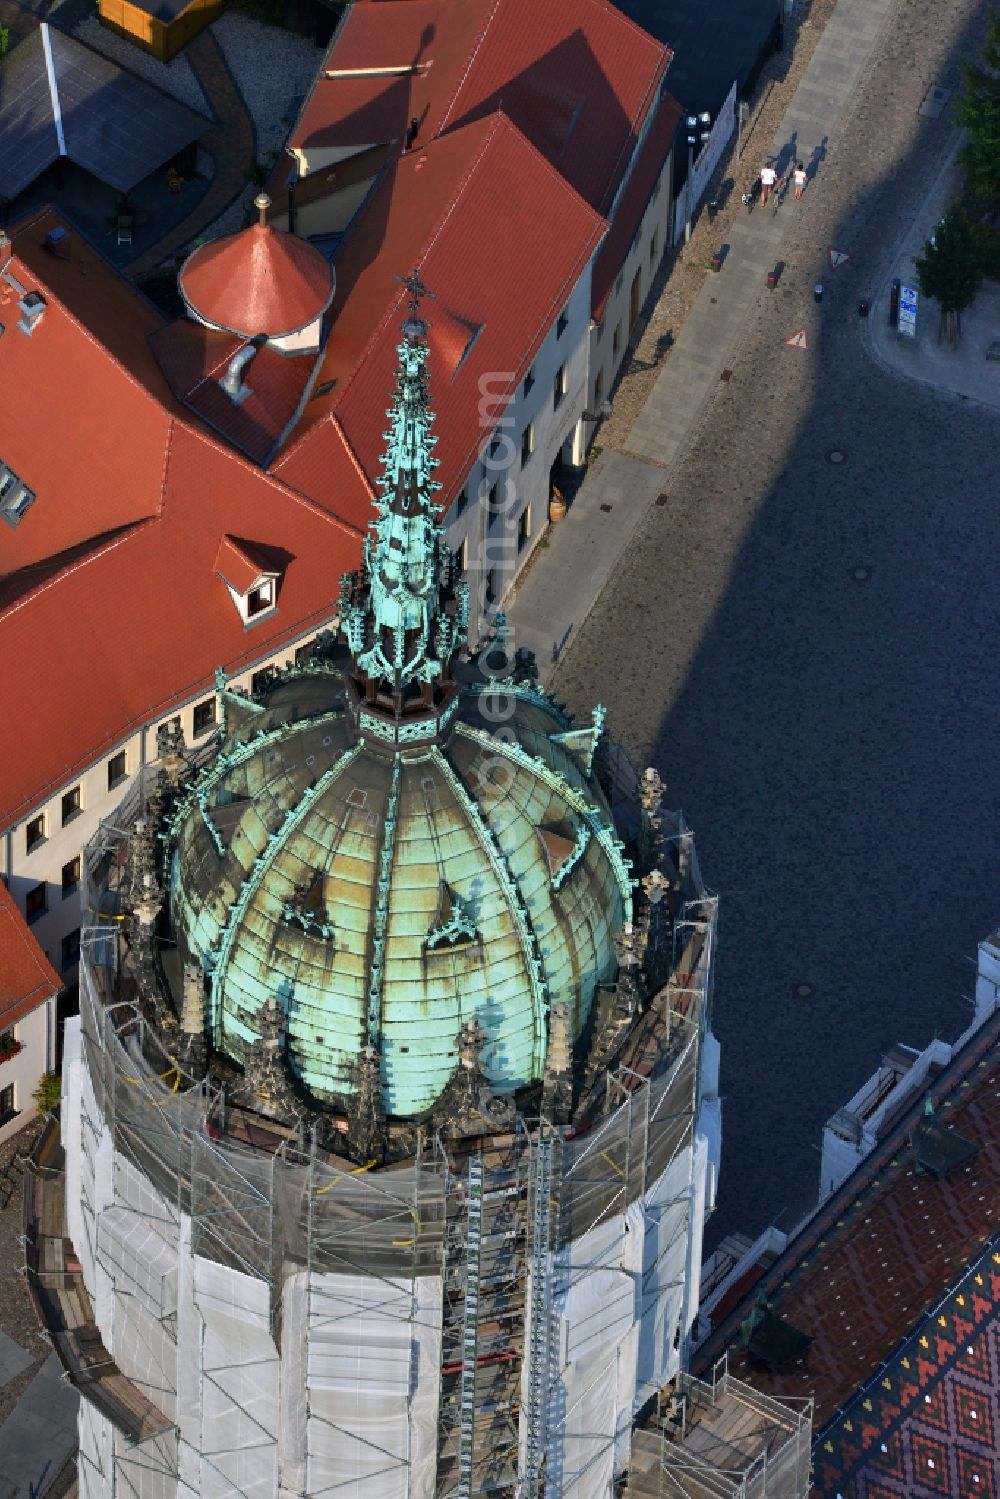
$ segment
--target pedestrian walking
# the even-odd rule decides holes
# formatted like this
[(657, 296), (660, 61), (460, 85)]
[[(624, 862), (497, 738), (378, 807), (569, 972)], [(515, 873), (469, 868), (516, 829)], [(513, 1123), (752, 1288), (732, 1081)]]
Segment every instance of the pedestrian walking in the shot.
[(768, 160), (761, 170), (760, 177), (762, 192), (762, 204), (766, 204), (776, 181), (776, 173), (772, 161)]
[(796, 164), (794, 174), (794, 195), (796, 199), (801, 199), (806, 183), (806, 172), (803, 164), (801, 161)]

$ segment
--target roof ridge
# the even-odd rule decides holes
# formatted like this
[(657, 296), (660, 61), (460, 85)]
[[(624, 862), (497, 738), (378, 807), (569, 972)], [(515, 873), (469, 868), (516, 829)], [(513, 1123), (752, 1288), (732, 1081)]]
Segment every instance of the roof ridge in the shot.
[(0, 626), (20, 610), (36, 600), (54, 586), (96, 560), (149, 526), (159, 522), (163, 516), (159, 511), (156, 515), (140, 517), (137, 521), (128, 525), (109, 539), (105, 544), (97, 546), (53, 574), (9, 604), (0, 608)]
[(459, 96), (480, 54), (488, 33), (492, 27), (501, 7), (507, 0), (493, 0), (492, 8), (481, 28), (470, 54), (465, 68), (455, 86), (439, 121), (435, 137), (440, 137), (445, 131)]
[[(184, 110), (201, 118), (209, 125), (216, 123), (212, 115), (205, 115), (201, 109), (196, 108), (125, 63), (120, 62), (104, 53), (90, 43), (73, 32), (63, 31), (61, 27), (42, 21), (38, 30), (46, 29), (56, 34), (63, 42), (67, 42), (70, 46), (83, 49), (118, 72), (126, 73), (150, 90)], [(205, 90), (201, 90), (203, 99)]]
[[(293, 458), (326, 425), (331, 425), (338, 432), (345, 451), (355, 471), (363, 483), (373, 504), (375, 497), (375, 492), (369, 479), (341, 422), (333, 410), (328, 410), (315, 422), (304, 430), (294, 443), (282, 452), (277, 462), (271, 465), (269, 471), (274, 473), (283, 487), (297, 494), (302, 492), (278, 475), (278, 470)], [(356, 534), (363, 537), (367, 531), (367, 523), (365, 529), (359, 528)]]
[[(365, 535), (362, 531), (280, 479), (273, 473), (254, 464), (240, 452), (218, 442), (212, 435), (189, 423), (178, 421), (178, 426), (193, 438), (206, 443), (225, 455), (227, 459), (240, 465), (258, 481), (263, 480), (317, 516), (341, 529), (348, 537), (355, 538)], [(331, 589), (332, 600), (336, 589)]]
[[(602, 234), (607, 232), (608, 222), (548, 160), (501, 108), (459, 127), (447, 136), (437, 135), (418, 152), (412, 153), (414, 160), (441, 143), (460, 139), (464, 131), (475, 132), (481, 129), (483, 137), (450, 193), (443, 213), (419, 251), (415, 264), (418, 270), (424, 263), (459, 206), (460, 200), (488, 150), (499, 133), (506, 131), (532, 153), (541, 166), (565, 191), (573, 196), (592, 219), (603, 226)], [(401, 286), (398, 294), (391, 302), (376, 325), (343, 383), (337, 397), (338, 404), (361, 370), (371, 350), (395, 316), (405, 296), (405, 291)], [(395, 164), (398, 171), (410, 158), (402, 155)]]

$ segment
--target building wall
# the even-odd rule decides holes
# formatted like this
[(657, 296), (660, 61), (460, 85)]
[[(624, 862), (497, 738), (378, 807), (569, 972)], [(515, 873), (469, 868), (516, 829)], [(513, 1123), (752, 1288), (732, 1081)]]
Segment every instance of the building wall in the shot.
[[(641, 308), (658, 273), (669, 243), (669, 229), (672, 201), (673, 152), (668, 156), (643, 215), (636, 234), (623, 262), (599, 322), (592, 323), (590, 328), (587, 409), (596, 411), (603, 400), (609, 399), (624, 364), (632, 331), (630, 313), (632, 287), (637, 274), (639, 278), (639, 304)], [(596, 433), (596, 423), (587, 423), (587, 445)]]
[[(16, 1055), (0, 1060), (0, 1095), (6, 1107), (7, 1090), (13, 1088), (13, 1107), (17, 1112), (17, 1116), (0, 1126), (0, 1142), (21, 1128), (38, 1111), (32, 1096), (42, 1072), (50, 1070), (52, 1063), (55, 1017), (55, 1001), (46, 1002), (9, 1028), (22, 1048)], [(0, 1111), (0, 1120), (5, 1115)]]
[[(78, 887), (63, 893), (64, 870), (82, 855), (84, 847), (96, 835), (100, 822), (111, 815), (123, 799), (140, 767), (157, 757), (157, 728), (179, 716), (187, 745), (201, 746), (214, 730), (219, 718), (217, 693), (200, 692), (161, 718), (113, 745), (85, 771), (55, 788), (45, 802), (0, 835), (0, 873), (28, 921), (34, 936), (67, 987), (76, 983), (78, 975), (77, 948), (79, 931), (88, 924), (88, 914), (81, 911)], [(0, 1089), (14, 1081), (19, 1118), (0, 1128), (0, 1141), (17, 1131), (36, 1110), (31, 1097), (42, 1073), (56, 1065), (56, 1002), (53, 998), (33, 1015), (18, 1023), (17, 1038), (25, 1040), (25, 1051), (0, 1066)], [(250, 690), (256, 673), (270, 666), (280, 666), (305, 649), (319, 632), (315, 628), (231, 678), (230, 685)], [(44, 820), (45, 838), (29, 851), (27, 829), (40, 815)], [(214, 721), (195, 735), (195, 710), (206, 704), (214, 709)], [(63, 796), (79, 787), (79, 810), (63, 821)], [(125, 754), (125, 776), (112, 784), (108, 769), (119, 755)], [(28, 912), (35, 893), (44, 886), (45, 910), (33, 918)]]
[[(483, 617), (504, 599), (547, 526), (551, 471), (558, 458), (576, 465), (583, 461), (583, 413), (586, 408), (589, 316), (592, 268), (589, 264), (541, 343), (529, 373), (520, 382), (506, 407), (490, 393), (503, 391), (516, 371), (497, 371), (493, 387), (485, 377), (481, 403), (482, 447), (466, 476), (460, 496), (451, 502), (446, 518), (448, 545), (463, 558), (471, 592), (470, 609), (472, 642), (477, 642)], [(532, 429), (532, 450), (522, 464), (522, 441), (529, 423)], [(493, 573), (494, 598), (487, 606), (485, 598), (486, 579)], [(496, 484), (499, 509), (491, 513), (489, 496)], [(556, 376), (562, 370), (564, 393), (556, 400)], [(519, 521), (527, 513), (527, 533), (519, 543)], [(564, 312), (568, 321), (560, 333), (559, 321)]]

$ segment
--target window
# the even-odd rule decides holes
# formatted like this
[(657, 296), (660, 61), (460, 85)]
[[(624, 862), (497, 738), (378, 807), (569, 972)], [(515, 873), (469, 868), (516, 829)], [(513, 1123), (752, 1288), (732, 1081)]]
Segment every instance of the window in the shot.
[(468, 537), (462, 541), (457, 556), (458, 562), (458, 566), (462, 574), (466, 573), (468, 569), (468, 552), (469, 546)]
[(517, 539), (517, 548), (519, 553), (522, 551), (530, 535), (530, 505), (521, 512), (518, 520)]
[(656, 201), (660, 190), (661, 180), (657, 178), (652, 191), (650, 199), (651, 203)]
[(29, 821), (26, 826), (26, 850), (29, 854), (46, 842), (46, 827), (45, 814), (41, 813)]
[(562, 337), (569, 323), (569, 316), (568, 307), (565, 307), (559, 315), (556, 326), (556, 331), (557, 339)]
[(47, 884), (43, 882), (35, 886), (27, 892), (25, 899), (25, 913), (26, 921), (31, 924), (47, 913)]
[(216, 700), (214, 696), (195, 705), (193, 712), (193, 737), (197, 739), (211, 730), (216, 722)]
[(61, 803), (61, 817), (62, 825), (65, 826), (80, 815), (82, 808), (81, 787), (78, 785), (62, 795)]
[(294, 655), (295, 664), (299, 666), (307, 664), (311, 658), (313, 650), (314, 642), (309, 642), (296, 648)]
[(7, 465), (0, 461), (0, 514), (10, 526), (16, 527), (35, 498), (35, 493), (29, 489)]
[(272, 677), (272, 672), (271, 668), (264, 668), (252, 674), (250, 687), (251, 695), (255, 697), (267, 689)]
[(127, 758), (126, 751), (122, 750), (110, 758), (107, 763), (107, 782), (109, 791), (113, 789), (126, 779), (127, 773)]
[(65, 899), (75, 893), (79, 885), (81, 874), (81, 857), (78, 855), (63, 865), (61, 877), (62, 885), (62, 898)]
[(620, 270), (615, 283), (614, 295), (617, 297), (621, 292), (623, 284), (623, 278), (624, 272)]
[(248, 591), (246, 598), (247, 618), (251, 619), (258, 616), (274, 607), (275, 603), (275, 578), (267, 578)]
[(651, 268), (655, 267), (658, 251), (658, 231), (655, 230), (651, 238), (649, 255)]
[(61, 969), (64, 971), (76, 965), (79, 961), (80, 943), (80, 930), (77, 928), (68, 933), (62, 938), (61, 947)]
[(534, 365), (528, 370), (523, 383), (523, 394), (526, 398), (531, 391), (535, 383), (535, 378)]
[(0, 1090), (0, 1125), (6, 1124), (17, 1116), (18, 1111), (15, 1105), (15, 1094), (14, 1085), (12, 1084)]
[(616, 358), (620, 352), (621, 344), (621, 339), (622, 325), (620, 321), (615, 329), (613, 337), (613, 354)]
[(490, 488), (488, 496), (488, 508), (490, 515), (495, 515), (499, 507), (499, 483), (495, 482)]
[(468, 486), (466, 485), (461, 490), (455, 502), (455, 510), (456, 516), (461, 516), (467, 508), (469, 498), (468, 491)]
[(554, 378), (553, 395), (553, 403), (554, 407), (558, 407), (566, 393), (567, 389), (566, 365), (564, 364), (559, 367)]
[(497, 596), (496, 591), (496, 575), (495, 570), (490, 570), (487, 574), (486, 578), (485, 599), (488, 606), (495, 602)]
[(535, 445), (535, 437), (533, 423), (529, 422), (522, 433), (521, 446), (521, 465), (524, 466), (533, 452)]
[(0, 1062), (16, 1055), (21, 1049), (16, 1038), (14, 1028), (12, 1027), (0, 1032)]
[(603, 368), (600, 368), (596, 376), (594, 386), (593, 409), (597, 410), (602, 401), (604, 393), (604, 375)]
[(605, 325), (603, 320), (596, 324), (596, 342), (599, 343), (603, 337)]

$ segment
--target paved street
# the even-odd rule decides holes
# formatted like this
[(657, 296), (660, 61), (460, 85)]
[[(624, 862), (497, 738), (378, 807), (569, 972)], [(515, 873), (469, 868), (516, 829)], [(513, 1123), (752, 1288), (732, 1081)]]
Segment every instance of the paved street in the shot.
[[(704, 876), (722, 897), (715, 1026), (723, 1045), (725, 1140), (720, 1209), (711, 1232), (759, 1227), (785, 1208), (785, 1226), (816, 1190), (820, 1128), (896, 1040), (917, 1044), (965, 1025), (975, 944), (1000, 918), (1000, 804), (995, 767), (1000, 718), (995, 666), (998, 605), (997, 412), (899, 377), (873, 359), (857, 312), (937, 178), (955, 138), (948, 112), (935, 121), (917, 115), (928, 87), (958, 88), (957, 52), (971, 47), (986, 8), (971, 1), (896, 0), (869, 71), (802, 202), (781, 208), (794, 222), (781, 250), (785, 265), (778, 291), (761, 290), (691, 447), (664, 480), (668, 503), (651, 507), (589, 618), (570, 641), (553, 681), (581, 709), (597, 697), (609, 706), (611, 726), (640, 763), (655, 762), (696, 830)], [(852, 259), (831, 273), (829, 247), (849, 252)], [(808, 349), (784, 346), (803, 327)], [(812, 297), (820, 278), (827, 287), (821, 306)]]

